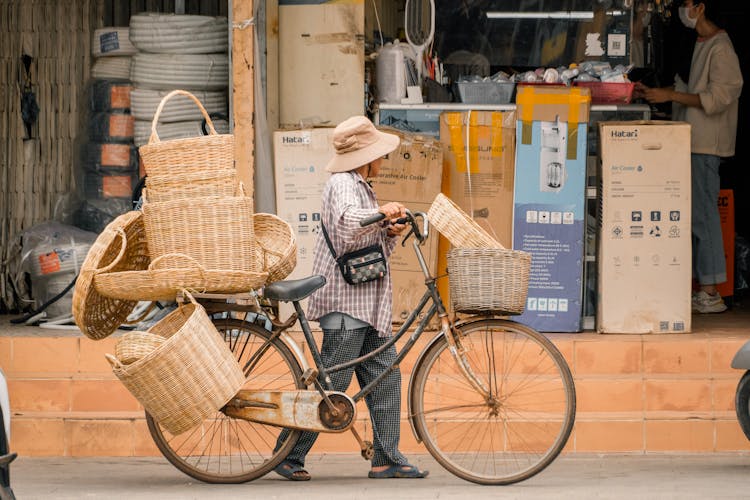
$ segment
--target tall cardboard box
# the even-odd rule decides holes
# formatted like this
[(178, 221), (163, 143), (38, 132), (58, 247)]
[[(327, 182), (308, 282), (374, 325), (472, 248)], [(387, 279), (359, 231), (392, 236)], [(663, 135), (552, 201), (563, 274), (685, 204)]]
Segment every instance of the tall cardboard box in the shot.
[[(451, 112), (445, 111), (440, 114), (439, 138), (444, 150), (442, 192), (450, 198), (491, 235), (507, 248), (512, 244), (512, 229), (513, 190), (515, 151), (515, 111), (481, 111)], [(447, 270), (447, 254), (451, 247), (446, 238), (439, 237), (438, 270)], [(446, 305), (451, 309), (451, 304), (448, 279), (438, 280), (438, 289)]]
[[(411, 212), (427, 212), (432, 202), (441, 189), (443, 158), (442, 146), (436, 139), (419, 134), (410, 134), (393, 129), (383, 130), (397, 135), (402, 139), (399, 147), (382, 162), (380, 174), (371, 181), (380, 205), (390, 201), (402, 202)], [(397, 244), (389, 260), (393, 285), (393, 320), (398, 323), (403, 322), (417, 305), (426, 290), (424, 283), (425, 279), (420, 267), (410, 238), (406, 245)], [(434, 275), (437, 269), (438, 237), (430, 237), (421, 249), (430, 271)]]
[[(314, 247), (320, 228), (321, 197), (324, 186), (330, 175), (324, 168), (334, 154), (332, 143), (333, 128), (313, 128), (298, 130), (281, 130), (274, 133), (275, 179), (277, 215), (289, 223), (292, 227), (296, 238), (298, 250), (296, 267), (286, 279), (298, 279), (310, 276), (312, 272)], [(281, 303), (280, 307), (283, 318), (294, 312), (292, 306)]]
[(513, 225), (513, 248), (529, 252), (532, 257), (526, 309), (516, 320), (543, 332), (577, 332), (581, 330), (585, 219), (585, 200), (587, 145), (587, 126), (590, 104), (589, 89), (534, 86), (519, 86), (516, 99), (518, 116), (516, 146), (515, 186)]
[(504, 246), (510, 247), (512, 239), (512, 215), (513, 205), (516, 115), (514, 111), (471, 111), (467, 112), (443, 112), (440, 116), (440, 139), (444, 149), (443, 192)]
[(279, 119), (282, 126), (297, 126), (301, 123), (336, 125), (352, 115), (362, 114), (364, 107), (365, 54), (364, 41), (364, 0), (348, 0), (344, 2), (315, 0), (280, 0), (278, 11), (279, 65)]
[(686, 333), (691, 329), (691, 200), (690, 125), (686, 123), (655, 121), (600, 122), (600, 229), (598, 255), (598, 283), (597, 330), (602, 333)]

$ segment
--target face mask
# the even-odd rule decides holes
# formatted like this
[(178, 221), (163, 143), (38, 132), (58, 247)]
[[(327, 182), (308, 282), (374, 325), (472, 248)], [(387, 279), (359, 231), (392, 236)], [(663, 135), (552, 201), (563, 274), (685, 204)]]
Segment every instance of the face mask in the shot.
[(690, 8), (684, 6), (678, 8), (679, 17), (681, 21), (685, 26), (689, 28), (694, 29), (697, 23), (697, 18), (690, 18), (688, 14)]

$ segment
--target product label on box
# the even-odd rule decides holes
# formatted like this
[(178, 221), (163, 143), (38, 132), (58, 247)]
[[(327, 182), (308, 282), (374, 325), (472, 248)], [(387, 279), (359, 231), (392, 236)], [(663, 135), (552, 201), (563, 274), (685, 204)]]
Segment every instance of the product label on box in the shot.
[(60, 259), (57, 253), (55, 251), (42, 255), (38, 257), (41, 274), (44, 275), (57, 272), (61, 270), (61, 264)]
[(516, 205), (514, 226), (520, 229), (516, 232), (517, 238), (514, 242), (514, 248), (530, 253), (532, 257), (526, 311), (521, 317), (523, 322), (540, 325), (542, 329), (577, 329), (580, 321), (581, 308), (580, 291), (581, 287), (582, 243), (583, 221), (574, 217), (574, 206), (527, 204)]
[(112, 85), (110, 93), (110, 107), (113, 109), (127, 109), (131, 107), (131, 92), (132, 88), (131, 86), (117, 85)]
[(103, 54), (116, 50), (120, 49), (119, 36), (117, 31), (112, 31), (103, 34), (99, 36), (100, 48), (100, 52)]

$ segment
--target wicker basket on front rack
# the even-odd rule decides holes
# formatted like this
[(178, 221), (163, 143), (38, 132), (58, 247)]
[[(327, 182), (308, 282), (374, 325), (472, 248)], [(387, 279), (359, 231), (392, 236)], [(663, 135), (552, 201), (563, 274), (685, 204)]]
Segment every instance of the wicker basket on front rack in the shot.
[(447, 256), (450, 296), (454, 311), (466, 313), (491, 313), (505, 315), (521, 314), (524, 310), (527, 296), (531, 258), (529, 253), (507, 249), (485, 231), (467, 214), (450, 199), (440, 192), (435, 199), (428, 212), (429, 221), (455, 247), (448, 252)]
[(466, 313), (492, 313), (506, 315), (521, 314), (525, 307), (528, 289), (531, 255), (525, 252), (499, 248), (458, 248), (449, 251), (447, 257), (450, 295), (454, 311)]

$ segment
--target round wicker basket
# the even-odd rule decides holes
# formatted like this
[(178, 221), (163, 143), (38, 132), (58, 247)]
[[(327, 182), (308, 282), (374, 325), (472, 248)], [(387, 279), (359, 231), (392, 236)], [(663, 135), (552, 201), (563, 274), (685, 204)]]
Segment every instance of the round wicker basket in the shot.
[(140, 299), (133, 297), (126, 299), (113, 298), (99, 291), (94, 285), (95, 275), (102, 272), (127, 272), (147, 269), (150, 262), (141, 212), (131, 211), (119, 216), (108, 225), (97, 238), (86, 256), (74, 289), (72, 307), (73, 315), (76, 323), (84, 335), (93, 340), (98, 340), (109, 336), (126, 320)]
[(268, 283), (284, 279), (292, 272), (296, 265), (297, 255), (297, 245), (293, 230), (287, 222), (273, 214), (256, 213), (253, 217), (257, 253), (263, 270), (268, 272)]

